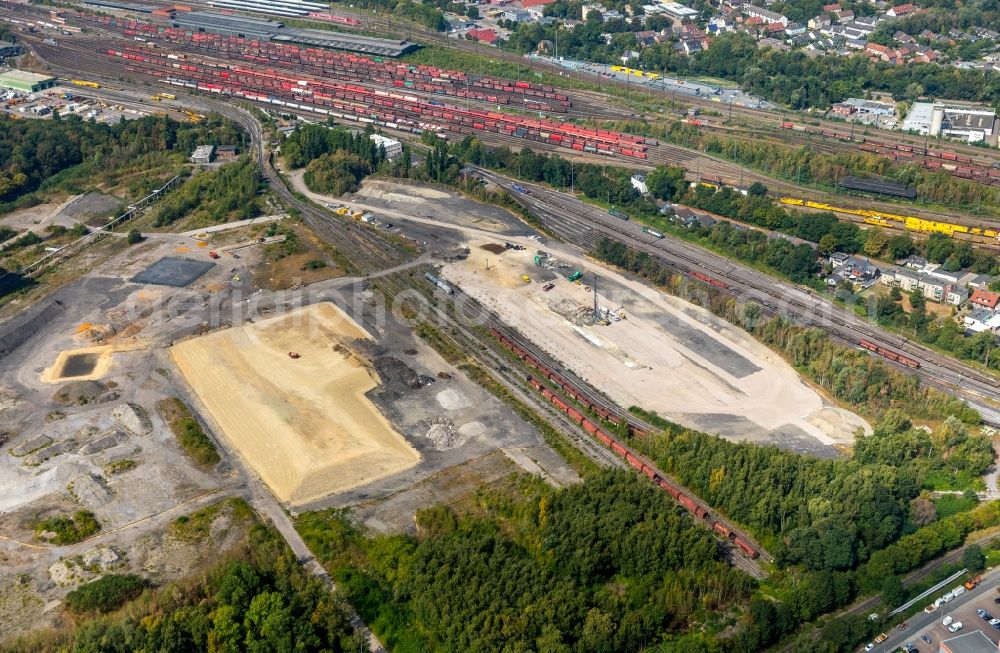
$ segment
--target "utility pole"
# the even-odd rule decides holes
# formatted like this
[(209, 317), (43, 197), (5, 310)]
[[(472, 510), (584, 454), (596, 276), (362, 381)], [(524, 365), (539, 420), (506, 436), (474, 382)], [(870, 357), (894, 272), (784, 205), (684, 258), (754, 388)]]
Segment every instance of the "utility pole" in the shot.
[[(598, 279), (596, 274), (594, 274), (593, 283), (593, 322), (595, 326), (598, 322), (598, 300), (597, 296), (598, 290)], [(987, 362), (988, 365), (988, 359)]]

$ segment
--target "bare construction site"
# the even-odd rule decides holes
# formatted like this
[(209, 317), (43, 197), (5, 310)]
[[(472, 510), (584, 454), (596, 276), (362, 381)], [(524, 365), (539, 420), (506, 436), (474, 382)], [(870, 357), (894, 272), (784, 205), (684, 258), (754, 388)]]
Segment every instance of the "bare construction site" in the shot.
[(281, 501), (297, 506), (361, 485), (409, 468), (418, 462), (421, 456), (389, 423), (365, 395), (378, 384), (374, 369), (351, 348), (354, 341), (370, 338), (348, 315), (329, 302), (297, 309), (281, 316), (187, 340), (171, 348), (172, 358), (228, 441), (241, 454)]
[[(502, 316), (509, 323), (622, 406), (638, 406), (690, 427), (734, 438), (776, 443), (822, 455), (822, 449), (836, 444), (850, 446), (857, 432), (869, 429), (866, 423), (855, 415), (827, 402), (780, 357), (745, 333), (703, 309), (682, 300), (661, 294), (573, 256), (547, 257), (543, 266), (534, 265), (534, 250), (487, 250), (491, 243), (473, 239), (469, 258), (445, 266), (442, 274)], [(593, 308), (596, 290), (598, 310), (611, 318), (605, 326), (595, 324)], [(578, 283), (567, 282), (566, 276), (578, 270), (585, 272)], [(593, 273), (600, 277), (595, 290)]]

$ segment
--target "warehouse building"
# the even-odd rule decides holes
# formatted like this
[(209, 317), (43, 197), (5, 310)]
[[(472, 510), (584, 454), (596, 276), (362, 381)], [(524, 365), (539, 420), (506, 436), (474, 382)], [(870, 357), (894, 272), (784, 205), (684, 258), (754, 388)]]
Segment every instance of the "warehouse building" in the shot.
[(190, 161), (195, 164), (208, 164), (212, 162), (213, 156), (216, 148), (212, 145), (203, 145), (196, 147), (190, 158)]
[(903, 130), (916, 132), (922, 135), (943, 136), (965, 140), (969, 142), (978, 142), (992, 139), (996, 133), (996, 111), (985, 107), (965, 106), (943, 103), (929, 103), (915, 102), (902, 125)]
[(84, 3), (85, 6), (99, 10), (108, 10), (125, 11), (140, 14), (150, 14), (154, 8), (149, 6), (141, 5), (125, 2), (117, 2), (113, 0), (86, 0)]
[(226, 15), (207, 12), (190, 12), (188, 13), (179, 13), (169, 22), (173, 27), (187, 31), (218, 34), (228, 36), (261, 40), (269, 40), (282, 29), (283, 24), (275, 21), (232, 15)]
[(363, 53), (378, 56), (399, 57), (418, 48), (417, 44), (402, 40), (377, 38), (360, 35), (309, 29), (284, 29), (271, 39), (276, 42), (293, 44)]
[(400, 141), (382, 136), (378, 134), (371, 134), (369, 138), (377, 144), (375, 145), (380, 145), (384, 148), (386, 156), (390, 161), (397, 157), (402, 155), (402, 146)]
[(27, 93), (34, 93), (52, 87), (55, 83), (56, 79), (54, 77), (18, 70), (10, 70), (0, 74), (0, 87), (11, 89)]
[(214, 8), (235, 10), (287, 17), (299, 17), (306, 16), (311, 12), (325, 12), (329, 10), (329, 4), (325, 3), (312, 2), (305, 0), (210, 0), (209, 4)]

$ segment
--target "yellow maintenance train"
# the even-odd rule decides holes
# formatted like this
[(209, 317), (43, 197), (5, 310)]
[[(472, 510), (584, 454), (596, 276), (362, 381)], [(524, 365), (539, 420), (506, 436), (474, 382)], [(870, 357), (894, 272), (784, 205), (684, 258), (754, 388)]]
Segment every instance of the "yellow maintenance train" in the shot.
[(648, 72), (638, 69), (634, 69), (622, 66), (610, 66), (610, 71), (637, 77), (655, 80), (661, 79), (662, 75), (652, 72)]
[(825, 203), (787, 197), (783, 197), (778, 200), (783, 204), (861, 216), (865, 223), (890, 228), (907, 230), (926, 233), (941, 233), (953, 237), (957, 234), (963, 234), (1000, 239), (1000, 229), (980, 227), (974, 227), (913, 217), (863, 209), (853, 209), (833, 206)]

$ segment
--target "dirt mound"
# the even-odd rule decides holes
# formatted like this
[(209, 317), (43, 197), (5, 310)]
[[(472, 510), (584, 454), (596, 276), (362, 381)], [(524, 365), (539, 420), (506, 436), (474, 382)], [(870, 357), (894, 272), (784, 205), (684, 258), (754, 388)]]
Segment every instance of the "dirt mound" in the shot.
[(500, 254), (505, 252), (507, 248), (505, 246), (495, 243), (490, 243), (481, 245), (481, 249), (485, 250), (494, 254)]
[(118, 393), (113, 391), (109, 392), (109, 385), (98, 381), (87, 380), (83, 381), (76, 381), (68, 383), (59, 388), (53, 397), (53, 401), (60, 404), (69, 406), (74, 405), (85, 405), (90, 403), (110, 401), (118, 397)]
[[(297, 506), (405, 470), (419, 462), (421, 456), (398, 434), (367, 396), (379, 384), (364, 358), (348, 348), (348, 343), (371, 337), (343, 311), (330, 303), (319, 303), (239, 328), (231, 328), (177, 344), (170, 350), (173, 360), (227, 437), (280, 499)], [(300, 359), (289, 358), (288, 351), (300, 352)]]
[(384, 387), (391, 390), (400, 391), (419, 389), (423, 384), (419, 374), (399, 359), (389, 356), (384, 356), (374, 359), (373, 365), (381, 380)]

